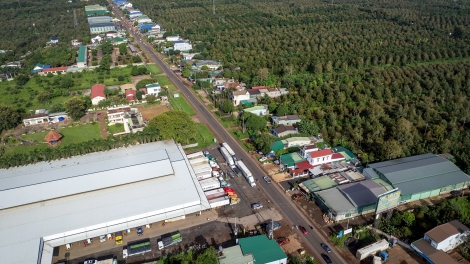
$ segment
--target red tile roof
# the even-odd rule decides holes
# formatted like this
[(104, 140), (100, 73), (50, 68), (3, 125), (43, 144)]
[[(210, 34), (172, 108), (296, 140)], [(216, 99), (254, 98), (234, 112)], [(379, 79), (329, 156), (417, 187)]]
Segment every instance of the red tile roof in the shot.
[(301, 162), (296, 163), (296, 167), (297, 166), (299, 170), (305, 171), (314, 167), (306, 160)]
[(105, 98), (106, 98), (104, 91), (105, 90), (105, 86), (102, 84), (97, 84), (93, 86), (92, 85), (91, 92), (91, 99), (92, 99), (99, 96)]
[(131, 89), (127, 89), (125, 92), (126, 98), (126, 100), (131, 101), (136, 99), (136, 91), (135, 91)]
[(330, 155), (333, 153), (331, 149), (325, 149), (323, 150), (317, 151), (309, 153), (311, 158), (316, 158), (325, 156)]
[(43, 72), (48, 72), (63, 71), (67, 71), (68, 67), (57, 67), (53, 68), (49, 68), (43, 69)]
[(266, 86), (253, 86), (252, 89), (268, 89), (268, 87)]
[(332, 155), (332, 159), (344, 159), (344, 156), (340, 153), (335, 153)]

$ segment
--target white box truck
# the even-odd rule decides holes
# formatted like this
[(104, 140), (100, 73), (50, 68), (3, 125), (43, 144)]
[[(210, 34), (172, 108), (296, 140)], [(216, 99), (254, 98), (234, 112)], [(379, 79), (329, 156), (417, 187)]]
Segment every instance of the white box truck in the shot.
[(224, 197), (217, 198), (210, 200), (209, 199), (209, 203), (211, 207), (212, 208), (216, 208), (221, 206), (228, 205), (230, 204), (230, 200), (228, 196), (224, 196)]
[(220, 181), (216, 178), (210, 178), (208, 179), (207, 179), (199, 181), (199, 182), (201, 186), (203, 191), (208, 191), (214, 189), (220, 188)]
[(222, 147), (224, 147), (228, 152), (232, 158), (235, 163), (237, 160), (237, 158), (234, 151), (231, 148), (225, 141), (223, 144), (222, 142)]
[(245, 164), (241, 161), (237, 161), (237, 166), (240, 170), (247, 180), (251, 187), (255, 187), (256, 185), (256, 184), (253, 177), (251, 173), (247, 168)]
[(220, 150), (221, 153), (227, 162), (228, 164), (231, 168), (235, 168), (235, 164), (233, 159), (231, 155), (230, 155), (225, 147), (221, 147)]
[(379, 241), (367, 246), (357, 250), (356, 257), (358, 260), (362, 260), (380, 251), (386, 250), (389, 246), (389, 244), (387, 240), (383, 239)]

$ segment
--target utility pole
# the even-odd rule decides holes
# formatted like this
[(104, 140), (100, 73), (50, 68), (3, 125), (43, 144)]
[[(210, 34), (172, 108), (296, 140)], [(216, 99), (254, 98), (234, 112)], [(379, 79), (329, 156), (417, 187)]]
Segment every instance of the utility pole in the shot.
[(235, 223), (234, 232), (234, 236), (237, 236), (238, 232), (237, 221), (237, 217), (235, 217)]
[(270, 239), (273, 239), (273, 227), (274, 229), (273, 224), (273, 219), (271, 219), (271, 227), (269, 235)]
[(213, 15), (215, 15), (215, 0), (213, 0)]
[(33, 23), (33, 25), (34, 29), (38, 44), (38, 49), (40, 47), (39, 42), (38, 34), (36, 30), (35, 23)]

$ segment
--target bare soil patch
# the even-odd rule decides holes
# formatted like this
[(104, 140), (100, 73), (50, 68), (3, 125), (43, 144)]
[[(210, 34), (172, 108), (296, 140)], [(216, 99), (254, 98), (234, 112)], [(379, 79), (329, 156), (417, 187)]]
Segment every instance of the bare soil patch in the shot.
[(159, 104), (161, 105), (148, 106), (144, 106), (140, 105), (135, 107), (141, 112), (144, 119), (145, 120), (150, 120), (160, 114), (169, 110), (167, 106), (164, 104)]
[(138, 76), (135, 76), (130, 78), (132, 83), (136, 84), (141, 80), (145, 79), (149, 79), (151, 78), (150, 75), (142, 75)]

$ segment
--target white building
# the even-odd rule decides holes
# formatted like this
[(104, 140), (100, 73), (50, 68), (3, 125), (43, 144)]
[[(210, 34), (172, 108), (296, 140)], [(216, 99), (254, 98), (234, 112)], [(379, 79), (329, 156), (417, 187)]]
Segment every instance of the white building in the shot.
[(1, 218), (0, 239), (0, 254), (2, 263), (29, 263), (48, 264), (52, 262), (55, 247), (60, 247), (59, 257), (65, 259), (64, 255), (67, 251), (63, 245), (101, 236), (135, 227), (184, 217), (210, 208), (209, 203), (181, 146), (173, 141), (169, 140), (84, 155), (66, 159), (38, 163), (30, 165), (0, 170), (0, 212)]
[(188, 51), (192, 49), (192, 45), (183, 41), (175, 41), (174, 43), (173, 50), (186, 51)]
[(250, 99), (250, 95), (248, 91), (246, 90), (243, 90), (239, 91), (234, 91), (232, 94), (232, 99), (234, 106), (236, 106), (240, 105), (241, 101), (245, 100), (249, 100)]
[(333, 153), (331, 149), (325, 149), (323, 150), (311, 152), (307, 155), (307, 159), (309, 163), (313, 166), (331, 162), (332, 160)]
[(155, 84), (150, 84), (146, 85), (147, 93), (147, 95), (153, 94), (152, 95), (158, 96), (159, 92), (160, 94), (161, 88), (161, 87), (159, 83), (153, 83)]
[(101, 84), (97, 84), (91, 87), (91, 97), (92, 105), (98, 105), (100, 101), (104, 100), (106, 99), (105, 90), (105, 86)]
[[(117, 123), (124, 123), (125, 118), (125, 114), (131, 110), (130, 106), (121, 106), (123, 107), (108, 108), (107, 113), (108, 121), (109, 125), (111, 125)], [(137, 110), (136, 108), (132, 108), (132, 109), (136, 109)]]
[(180, 36), (168, 36), (167, 38), (166, 36), (166, 41), (176, 41), (181, 40)]
[(48, 123), (49, 121), (49, 115), (45, 113), (41, 113), (43, 114), (38, 114), (26, 117), (23, 119), (23, 123), (26, 127), (27, 126), (39, 124)]
[(436, 227), (425, 233), (424, 238), (433, 247), (438, 250), (442, 250), (445, 252), (449, 251), (455, 248), (467, 240), (467, 237), (470, 233), (469, 228), (458, 221), (454, 219), (453, 221), (440, 225)]

